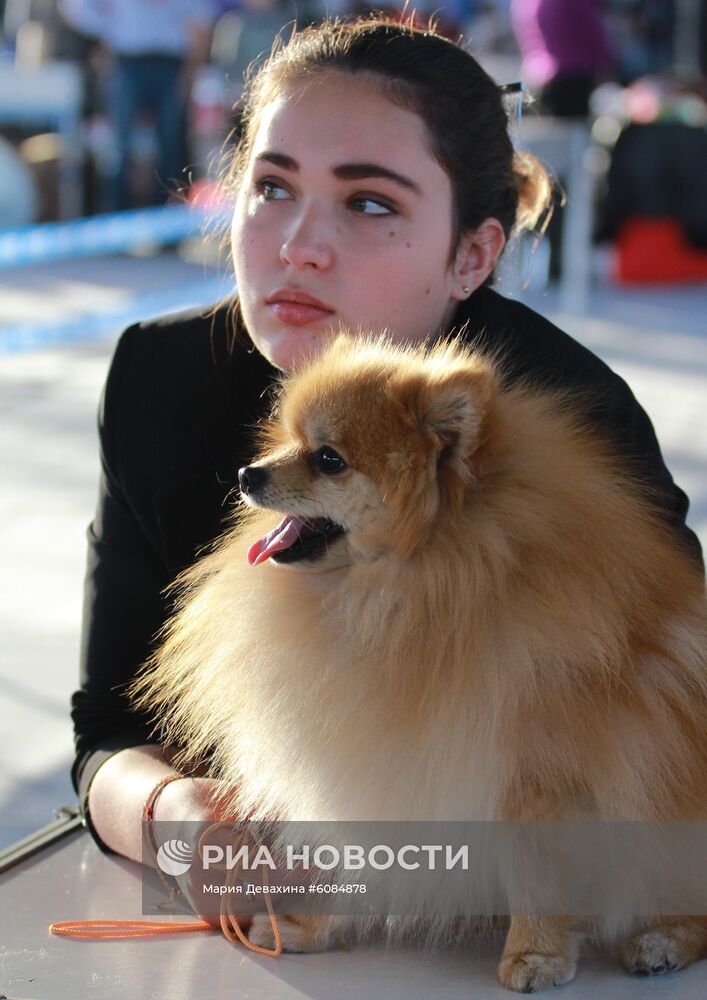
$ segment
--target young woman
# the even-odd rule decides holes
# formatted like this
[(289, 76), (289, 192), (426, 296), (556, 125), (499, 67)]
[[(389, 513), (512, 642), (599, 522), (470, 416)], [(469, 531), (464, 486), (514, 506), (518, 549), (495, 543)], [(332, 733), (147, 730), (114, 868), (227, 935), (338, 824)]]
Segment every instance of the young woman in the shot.
[[(328, 23), (301, 33), (272, 57), (250, 87), (244, 133), (231, 176), (238, 193), (231, 235), (239, 304), (181, 314), (128, 329), (118, 343), (103, 395), (100, 416), (102, 472), (97, 513), (90, 527), (80, 690), (72, 697), (77, 756), (71, 773), (86, 823), (101, 848), (140, 860), (142, 809), (161, 780), (174, 772), (148, 721), (131, 710), (122, 692), (148, 654), (170, 610), (162, 590), (222, 528), (239, 469), (251, 460), (251, 426), (269, 411), (271, 389), (280, 371), (319, 349), (340, 327), (389, 332), (398, 340), (416, 342), (453, 331), (505, 352), (509, 379), (532, 375), (538, 382), (572, 388), (593, 402), (588, 419), (620, 448), (694, 558), (701, 563), (700, 543), (684, 523), (688, 502), (666, 469), (650, 422), (624, 382), (598, 358), (533, 311), (494, 292), (490, 285), (498, 258), (513, 230), (533, 225), (547, 207), (548, 177), (532, 158), (513, 154), (501, 91), (468, 53), (433, 33), (373, 20), (346, 25)], [(156, 819), (206, 820), (218, 817), (213, 779), (187, 776), (164, 786), (155, 803)]]

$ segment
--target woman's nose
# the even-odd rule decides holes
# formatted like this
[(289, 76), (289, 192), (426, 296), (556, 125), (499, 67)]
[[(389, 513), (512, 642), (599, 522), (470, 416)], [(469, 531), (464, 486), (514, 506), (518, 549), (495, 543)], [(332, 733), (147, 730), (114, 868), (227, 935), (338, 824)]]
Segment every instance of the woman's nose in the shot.
[(322, 219), (313, 208), (309, 207), (301, 211), (286, 234), (280, 249), (280, 258), (282, 262), (297, 268), (315, 267), (319, 269), (329, 268), (333, 259), (333, 249), (327, 228), (326, 220)]

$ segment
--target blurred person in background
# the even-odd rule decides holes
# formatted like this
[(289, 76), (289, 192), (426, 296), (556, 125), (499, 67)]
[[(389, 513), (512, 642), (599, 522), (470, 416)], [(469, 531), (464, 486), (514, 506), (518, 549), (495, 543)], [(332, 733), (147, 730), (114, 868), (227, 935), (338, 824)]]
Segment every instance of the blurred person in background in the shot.
[(26, 26), (31, 23), (36, 32), (31, 54), (38, 62), (46, 59), (73, 60), (80, 60), (84, 53), (77, 41), (77, 37), (58, 13), (58, 0), (0, 0), (0, 36), (14, 46), (16, 58), (23, 62), (21, 50), (23, 46), (22, 36)]
[[(471, 50), (485, 55), (500, 54), (517, 57), (517, 43), (511, 26), (510, 4), (512, 0), (461, 0), (461, 5), (464, 9), (464, 33), (468, 40)], [(517, 76), (515, 71), (510, 75)]]
[(111, 208), (118, 210), (134, 207), (134, 199), (131, 182), (131, 155), (136, 119), (141, 112), (150, 112), (155, 118), (157, 156), (150, 200), (153, 205), (166, 201), (186, 164), (186, 112), (196, 70), (208, 57), (216, 8), (212, 0), (60, 0), (60, 11), (69, 24), (82, 34), (93, 37), (104, 47), (109, 57), (108, 104), (116, 149), (111, 179)]
[[(664, 73), (672, 69), (676, 7), (675, 0), (607, 0), (610, 28), (616, 51), (616, 75), (619, 82), (626, 85), (643, 76)], [(700, 0), (688, 0), (689, 4), (699, 6)]]
[(707, 92), (704, 79), (684, 84), (668, 74), (640, 78), (624, 89), (619, 88), (603, 95), (603, 115), (612, 115), (617, 127), (622, 126), (612, 150), (604, 194), (599, 205), (595, 237), (598, 241), (611, 240), (616, 248), (615, 267), (617, 280), (650, 282), (705, 281), (707, 277)]
[[(598, 0), (511, 0), (511, 18), (522, 59), (522, 78), (537, 99), (541, 113), (563, 118), (582, 119), (588, 117), (590, 96), (611, 65), (611, 52), (604, 20), (604, 12)], [(559, 208), (560, 198), (556, 190), (554, 208), (547, 231), (550, 254), (549, 276), (554, 279), (559, 279), (563, 228), (563, 215)], [(566, 177), (559, 177), (560, 185), (566, 183)]]
[(214, 29), (211, 54), (213, 60), (224, 73), (228, 101), (232, 104), (238, 104), (244, 88), (244, 77), (250, 65), (255, 66), (268, 55), (277, 34), (288, 24), (293, 25), (296, 11), (293, 5), (285, 0), (241, 0), (237, 7), (227, 11), (219, 18)]
[(561, 117), (584, 117), (588, 114), (590, 94), (611, 66), (612, 58), (600, 0), (511, 0), (512, 21), (522, 59), (522, 76), (530, 90), (536, 94), (542, 110), (551, 115)]

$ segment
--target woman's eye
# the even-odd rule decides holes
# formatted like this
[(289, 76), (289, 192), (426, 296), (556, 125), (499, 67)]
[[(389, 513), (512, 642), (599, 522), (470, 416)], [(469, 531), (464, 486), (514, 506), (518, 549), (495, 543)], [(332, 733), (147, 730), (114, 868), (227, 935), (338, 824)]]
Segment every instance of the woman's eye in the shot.
[(395, 214), (395, 210), (391, 205), (384, 201), (377, 198), (362, 196), (357, 196), (351, 199), (350, 204), (355, 210), (361, 214), (368, 215), (385, 216)]
[(263, 197), (264, 201), (281, 200), (289, 198), (289, 194), (286, 189), (274, 181), (266, 179), (256, 180), (254, 185), (256, 192)]
[(315, 463), (317, 467), (322, 473), (329, 474), (335, 474), (342, 471), (347, 468), (347, 463), (334, 449), (329, 446), (322, 446), (314, 455)]

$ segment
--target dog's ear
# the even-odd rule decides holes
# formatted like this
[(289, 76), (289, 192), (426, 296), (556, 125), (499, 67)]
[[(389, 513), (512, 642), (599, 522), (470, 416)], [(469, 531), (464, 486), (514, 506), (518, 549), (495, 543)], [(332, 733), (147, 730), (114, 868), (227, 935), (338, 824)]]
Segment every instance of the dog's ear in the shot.
[(453, 369), (431, 374), (422, 385), (418, 401), (418, 418), (422, 426), (436, 436), (439, 442), (438, 464), (456, 460), (466, 462), (475, 452), (483, 440), (484, 424), (496, 386), (496, 378), (490, 365), (480, 362), (476, 364), (465, 364)]
[(451, 364), (442, 356), (440, 365), (428, 364), (426, 370), (407, 372), (389, 382), (389, 389), (401, 415), (425, 437), (437, 441), (440, 462), (455, 458), (465, 461), (475, 452), (484, 439), (484, 424), (497, 389), (499, 380), (492, 363), (479, 356), (454, 359)]
[(488, 438), (490, 422), (489, 414), (498, 381), (491, 365), (480, 360), (477, 364), (464, 363), (456, 367), (432, 374), (425, 382), (420, 396), (422, 425), (437, 443), (437, 479), (441, 505), (460, 510), (466, 492), (482, 469), (474, 459), (483, 452), (482, 446)]
[(426, 476), (421, 475), (420, 465), (416, 465), (414, 478), (406, 478), (404, 468), (398, 469), (400, 478), (396, 514), (399, 535), (403, 534), (412, 547), (424, 533), (426, 526), (435, 515), (440, 506), (455, 510), (462, 508), (467, 491), (482, 471), (484, 447), (489, 438), (491, 423), (490, 411), (497, 389), (498, 377), (492, 364), (481, 357), (462, 357), (442, 357), (437, 364), (430, 358), (424, 370), (407, 371), (389, 382), (388, 390), (402, 420), (413, 430), (428, 461)]

